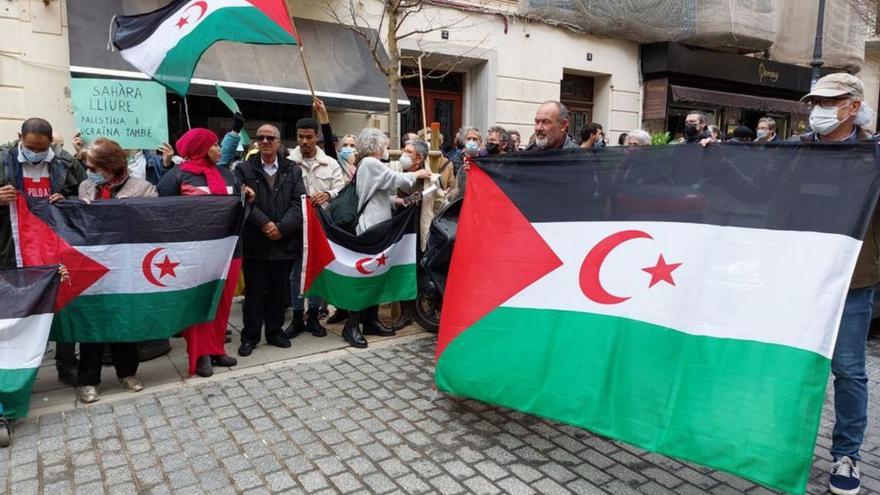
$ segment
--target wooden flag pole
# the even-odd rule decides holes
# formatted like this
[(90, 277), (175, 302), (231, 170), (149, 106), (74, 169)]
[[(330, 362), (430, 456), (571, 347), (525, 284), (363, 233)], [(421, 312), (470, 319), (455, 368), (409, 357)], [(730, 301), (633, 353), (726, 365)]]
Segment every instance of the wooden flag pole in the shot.
[(422, 60), (423, 55), (420, 55), (418, 59), (419, 80), (420, 86), (421, 109), (422, 119), (422, 124), (421, 129), (426, 129), (428, 125), (426, 117), (426, 105), (424, 87), (423, 77)]
[[(299, 38), (299, 32), (295, 25), (295, 21), (293, 17), (288, 10), (288, 16), (290, 17), (293, 28), (295, 33), (297, 33), (297, 40), (302, 63), (312, 97), (314, 102), (317, 98), (306, 61), (304, 53), (304, 49), (301, 38)], [(285, 3), (285, 8), (287, 7), (286, 0)]]

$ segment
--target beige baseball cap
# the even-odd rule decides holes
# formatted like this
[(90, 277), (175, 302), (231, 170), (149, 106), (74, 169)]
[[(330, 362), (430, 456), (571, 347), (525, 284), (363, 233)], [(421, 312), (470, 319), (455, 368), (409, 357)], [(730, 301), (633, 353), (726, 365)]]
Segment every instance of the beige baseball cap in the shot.
[(800, 101), (808, 101), (813, 98), (835, 98), (848, 95), (860, 100), (864, 97), (864, 86), (861, 80), (851, 74), (845, 73), (833, 73), (820, 78), (816, 83), (812, 91), (800, 99)]

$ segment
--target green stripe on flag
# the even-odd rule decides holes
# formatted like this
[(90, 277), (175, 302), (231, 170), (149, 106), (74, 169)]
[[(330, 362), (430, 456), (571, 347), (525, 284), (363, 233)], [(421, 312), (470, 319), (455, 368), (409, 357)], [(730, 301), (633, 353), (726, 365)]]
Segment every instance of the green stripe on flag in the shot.
[(416, 264), (411, 264), (391, 266), (388, 271), (381, 275), (369, 277), (351, 277), (338, 274), (326, 269), (322, 271), (314, 281), (305, 295), (317, 295), (336, 307), (355, 311), (367, 308), (375, 305), (389, 302), (413, 300), (416, 296)]
[[(297, 44), (293, 36), (259, 10), (252, 7), (231, 7), (218, 10), (207, 16), (192, 32), (180, 39), (178, 43), (166, 53), (153, 78), (180, 94), (185, 95), (197, 62), (201, 56), (218, 38), (218, 33), (223, 33), (222, 40), (255, 44)], [(230, 29), (230, 26), (243, 26), (239, 29)]]
[(0, 368), (0, 404), (2, 404), (3, 414), (10, 419), (16, 419), (26, 417), (29, 411), (29, 407), (31, 396), (31, 392), (38, 372), (38, 368), (5, 369)]
[(213, 320), (225, 281), (218, 279), (186, 290), (131, 294), (80, 295), (55, 315), (50, 339), (62, 342), (135, 342), (171, 337), (190, 325)]
[(435, 381), (440, 389), (568, 423), (654, 451), (728, 471), (777, 489), (803, 494), (807, 483), (831, 361), (817, 354), (795, 348), (757, 342), (696, 336), (643, 322), (616, 317), (565, 311), (499, 307), (453, 340), (438, 359)]

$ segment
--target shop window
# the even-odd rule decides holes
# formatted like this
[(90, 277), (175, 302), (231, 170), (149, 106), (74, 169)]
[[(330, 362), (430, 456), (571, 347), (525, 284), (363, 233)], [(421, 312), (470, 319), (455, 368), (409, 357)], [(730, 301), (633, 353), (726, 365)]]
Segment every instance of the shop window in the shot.
[(593, 121), (594, 81), (592, 77), (568, 74), (564, 74), (560, 86), (560, 101), (568, 108), (570, 113), (569, 134), (575, 137), (579, 136), (581, 129), (587, 124)]

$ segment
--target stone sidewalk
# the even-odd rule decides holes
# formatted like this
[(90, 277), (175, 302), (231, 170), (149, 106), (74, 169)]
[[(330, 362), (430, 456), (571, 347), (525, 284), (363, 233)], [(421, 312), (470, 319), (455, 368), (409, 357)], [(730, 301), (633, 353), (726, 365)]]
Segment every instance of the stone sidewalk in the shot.
[[(623, 494), (752, 494), (773, 493), (739, 478), (656, 455), (564, 425), (476, 402), (435, 395), (432, 390), (434, 339), (422, 334), (382, 343), (363, 351), (341, 350), (324, 359), (313, 357), (251, 373), (231, 373), (166, 391), (130, 396), (18, 422), (12, 447), (0, 450), (0, 485), (8, 494), (183, 493), (265, 493), (370, 494), (400, 493)], [(870, 342), (870, 427), (864, 449), (862, 494), (880, 495), (880, 343), (875, 335)], [(809, 493), (825, 493), (831, 409), (825, 407)]]

